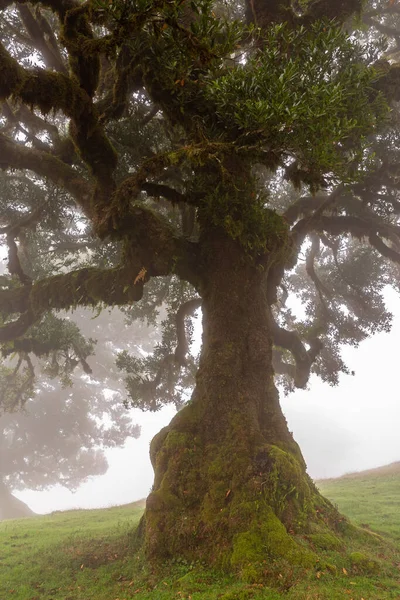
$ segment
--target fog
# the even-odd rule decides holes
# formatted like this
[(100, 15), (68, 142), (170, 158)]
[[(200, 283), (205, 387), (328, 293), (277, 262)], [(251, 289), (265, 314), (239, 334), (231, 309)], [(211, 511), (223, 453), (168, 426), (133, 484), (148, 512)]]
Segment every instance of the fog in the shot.
[[(280, 398), (289, 426), (301, 448), (308, 466), (308, 472), (314, 478), (336, 477), (348, 472), (366, 469), (400, 460), (400, 439), (398, 430), (400, 419), (400, 408), (398, 388), (399, 367), (398, 362), (397, 341), (400, 337), (400, 300), (394, 291), (388, 290), (386, 297), (388, 306), (395, 316), (391, 333), (381, 333), (363, 342), (358, 349), (346, 348), (345, 355), (349, 368), (355, 371), (355, 376), (341, 376), (339, 387), (331, 387), (312, 377), (309, 390), (299, 390), (287, 397)], [(127, 503), (145, 497), (151, 487), (153, 474), (148, 455), (149, 445), (152, 438), (173, 416), (174, 410), (168, 407), (155, 414), (132, 411), (133, 420), (142, 425), (142, 436), (137, 440), (130, 440), (124, 448), (107, 451), (110, 468), (105, 475), (91, 480), (72, 493), (60, 486), (41, 492), (24, 491), (14, 494), (24, 501), (37, 513), (44, 513), (72, 508), (95, 508)]]

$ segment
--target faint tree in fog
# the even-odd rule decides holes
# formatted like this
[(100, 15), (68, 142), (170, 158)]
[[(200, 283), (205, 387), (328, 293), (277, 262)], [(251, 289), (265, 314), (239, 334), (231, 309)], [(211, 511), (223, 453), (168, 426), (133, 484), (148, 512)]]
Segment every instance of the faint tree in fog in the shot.
[[(139, 436), (140, 428), (132, 423), (132, 418), (123, 403), (124, 385), (111, 357), (115, 339), (120, 346), (133, 349), (135, 344), (128, 340), (126, 333), (133, 334), (125, 327), (124, 317), (120, 311), (114, 310), (111, 315), (104, 313), (94, 318), (93, 311), (81, 310), (72, 315), (82, 331), (97, 336), (96, 355), (91, 362), (90, 374), (81, 369), (75, 369), (74, 373), (60, 377), (58, 363), (52, 359), (43, 360), (34, 366), (39, 372), (22, 409), (11, 412), (3, 412), (0, 417), (0, 518), (14, 518), (29, 514), (29, 509), (12, 495), (13, 490), (41, 490), (59, 484), (73, 491), (90, 477), (104, 474), (108, 467), (105, 449), (123, 446), (127, 439)], [(137, 325), (137, 338), (146, 346), (146, 332)], [(9, 393), (11, 381), (7, 387)]]

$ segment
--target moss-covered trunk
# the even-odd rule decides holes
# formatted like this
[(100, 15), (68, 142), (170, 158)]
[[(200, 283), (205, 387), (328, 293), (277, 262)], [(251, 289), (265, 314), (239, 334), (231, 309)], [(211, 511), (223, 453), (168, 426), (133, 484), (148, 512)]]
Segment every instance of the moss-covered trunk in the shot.
[(283, 557), (294, 564), (312, 563), (316, 557), (297, 543), (291, 534), (307, 530), (310, 520), (317, 520), (316, 505), (323, 502), (306, 473), (306, 467), (300, 451), (291, 434), (281, 410), (273, 378), (271, 337), (267, 319), (266, 275), (275, 255), (266, 255), (262, 263), (249, 260), (238, 244), (220, 234), (209, 240), (204, 253), (205, 273), (202, 289), (203, 309), (203, 343), (200, 366), (192, 399), (154, 439), (151, 446), (151, 457), (155, 473), (154, 487), (147, 500), (144, 528), (145, 546), (149, 556), (163, 559), (172, 556), (182, 556), (189, 560), (203, 560), (245, 572), (264, 560)]

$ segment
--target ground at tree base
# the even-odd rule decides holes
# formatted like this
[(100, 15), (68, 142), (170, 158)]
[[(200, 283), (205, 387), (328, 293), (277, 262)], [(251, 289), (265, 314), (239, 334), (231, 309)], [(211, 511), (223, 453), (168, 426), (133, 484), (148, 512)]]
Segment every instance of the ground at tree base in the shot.
[[(334, 503), (338, 500), (340, 509), (343, 505), (356, 523), (364, 522), (371, 530), (381, 532), (382, 514), (386, 511), (392, 522), (386, 524), (387, 535), (371, 534), (356, 526), (349, 528), (346, 536), (314, 536), (313, 551), (319, 556), (316, 564), (306, 570), (287, 565), (283, 560), (265, 561), (265, 580), (256, 582), (240, 581), (237, 577), (178, 559), (157, 566), (145, 562), (134, 550), (134, 531), (143, 512), (143, 503), (98, 510), (59, 512), (46, 516), (0, 523), (0, 598), (16, 600), (124, 600), (134, 598), (140, 600), (338, 600), (392, 600), (400, 598), (400, 517), (393, 507), (393, 494), (400, 485), (400, 475), (382, 474), (379, 478), (376, 474), (371, 476), (332, 480), (318, 484)], [(360, 497), (363, 506), (360, 520), (357, 511)]]

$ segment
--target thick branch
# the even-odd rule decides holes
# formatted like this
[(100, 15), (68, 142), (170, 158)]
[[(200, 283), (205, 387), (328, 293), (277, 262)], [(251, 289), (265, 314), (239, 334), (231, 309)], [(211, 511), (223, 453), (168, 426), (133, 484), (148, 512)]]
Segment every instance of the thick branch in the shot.
[(295, 387), (304, 388), (307, 384), (312, 366), (323, 346), (321, 341), (317, 338), (310, 340), (310, 347), (307, 351), (296, 331), (289, 331), (279, 326), (270, 314), (270, 328), (274, 344), (291, 352), (295, 361), (295, 367), (288, 363), (280, 362), (286, 366), (284, 371), (277, 371), (277, 372), (289, 374), (294, 380)]
[(85, 268), (47, 278), (39, 281), (28, 287), (28, 294), (19, 288), (12, 290), (0, 290), (0, 311), (6, 315), (24, 313), (29, 316), (29, 324), (25, 316), (16, 322), (5, 326), (3, 335), (10, 339), (21, 336), (32, 323), (48, 310), (68, 310), (78, 305), (93, 306), (103, 303), (108, 306), (125, 305), (142, 298), (144, 284), (150, 276), (163, 276), (174, 273), (184, 280), (197, 284), (197, 245), (174, 235), (172, 228), (155, 214), (140, 207), (134, 207), (131, 213), (133, 221), (126, 224), (130, 235), (134, 240), (125, 246), (124, 261), (122, 266), (112, 269)]
[(317, 274), (315, 270), (315, 259), (319, 256), (320, 246), (320, 241), (318, 235), (311, 235), (311, 248), (307, 254), (306, 263), (306, 271), (308, 275), (313, 282), (319, 294), (322, 304), (325, 305), (325, 296), (329, 297), (331, 295), (329, 291), (326, 286), (322, 283)]
[(28, 286), (24, 286), (13, 289), (0, 289), (0, 313), (4, 316), (23, 313), (29, 308), (29, 299), (30, 289)]
[[(291, 0), (246, 0), (246, 12), (247, 20), (254, 23), (260, 27), (265, 27), (274, 22), (288, 22), (294, 24), (309, 24), (312, 22), (324, 19), (337, 21), (343, 23), (355, 13), (360, 13), (363, 5), (363, 0), (314, 0), (302, 5), (305, 7), (301, 15), (296, 13), (293, 8), (294, 2)], [(301, 2), (296, 4), (301, 6)]]
[(23, 314), (15, 321), (8, 323), (0, 328), (0, 342), (8, 342), (13, 340), (22, 336), (36, 320), (34, 313), (29, 309)]
[(104, 205), (108, 204), (115, 187), (113, 179), (113, 175), (117, 162), (117, 156), (115, 151), (99, 123), (97, 113), (88, 94), (77, 82), (61, 73), (54, 73), (42, 70), (29, 71), (22, 68), (16, 60), (12, 58), (2, 45), (0, 45), (0, 99), (5, 99), (11, 96), (17, 97), (29, 106), (37, 106), (45, 115), (52, 110), (61, 110), (66, 116), (71, 117), (70, 133), (79, 150), (81, 157), (90, 168), (97, 182), (95, 201), (92, 205), (92, 212), (99, 213)]
[(324, 216), (319, 218), (318, 226), (314, 229), (325, 231), (334, 235), (340, 235), (344, 233), (349, 233), (359, 238), (368, 237), (373, 233), (377, 233), (385, 237), (389, 238), (394, 235), (400, 238), (400, 228), (394, 225), (389, 224), (379, 220), (379, 218), (373, 218), (367, 217), (363, 218), (356, 216)]
[(15, 236), (18, 235), (21, 230), (25, 228), (30, 228), (36, 224), (40, 218), (44, 208), (44, 204), (34, 210), (30, 213), (20, 218), (16, 223), (5, 226), (0, 229), (0, 235), (7, 235), (11, 234)]
[(175, 352), (175, 361), (181, 366), (186, 366), (186, 356), (189, 350), (189, 346), (186, 335), (185, 318), (192, 315), (201, 305), (201, 298), (194, 298), (181, 305), (177, 312), (176, 317), (177, 340), (178, 340), (177, 346)]
[(13, 126), (24, 135), (29, 142), (31, 142), (33, 147), (38, 150), (46, 151), (50, 150), (49, 146), (29, 131), (20, 123), (18, 118), (13, 112), (7, 101), (2, 103), (2, 111), (7, 120), (7, 125), (3, 128), (3, 132), (8, 132)]
[(288, 223), (292, 225), (301, 217), (307, 216), (311, 213), (320, 208), (326, 202), (327, 198), (326, 196), (305, 196), (300, 198), (291, 204), (283, 214), (283, 216)]
[(291, 18), (294, 19), (294, 14), (292, 8), (292, 4), (291, 0), (246, 0), (246, 15), (248, 23), (253, 23), (259, 27), (267, 27), (270, 23), (287, 21)]
[(8, 256), (8, 263), (7, 265), (9, 273), (17, 277), (23, 285), (30, 285), (32, 281), (30, 277), (25, 274), (23, 270), (19, 259), (18, 252), (18, 248), (13, 234), (8, 232), (7, 236)]
[(79, 205), (86, 214), (91, 213), (91, 199), (93, 195), (94, 187), (87, 181), (80, 176), (78, 172), (54, 156), (48, 153), (25, 147), (15, 142), (0, 134), (0, 168), (25, 169), (32, 170), (36, 174), (49, 180), (58, 185), (62, 185), (64, 189), (73, 195)]
[(162, 196), (173, 204), (177, 204), (189, 201), (188, 200), (187, 197), (178, 191), (166, 185), (146, 181), (140, 184), (141, 189), (151, 196), (156, 197)]
[(370, 27), (374, 27), (381, 33), (390, 37), (394, 37), (397, 41), (400, 36), (400, 32), (395, 28), (390, 27), (373, 19), (370, 15), (364, 14), (362, 19), (364, 23)]
[(305, 209), (304, 204), (306, 205), (306, 217), (296, 223), (296, 224), (291, 231), (294, 244), (298, 247), (300, 247), (308, 233), (316, 229), (321, 220), (323, 214), (325, 210), (330, 209), (339, 201), (341, 193), (343, 192), (343, 185), (339, 185), (330, 195), (322, 198), (322, 202), (315, 202), (314, 212), (312, 212), (309, 216), (308, 213), (314, 203), (305, 198), (302, 203), (302, 199), (295, 203), (293, 212), (288, 209), (284, 216), (286, 216), (289, 211), (289, 223), (292, 219), (296, 219)]
[(306, 13), (303, 22), (308, 23), (311, 21), (317, 21), (325, 19), (343, 23), (353, 15), (361, 13), (364, 2), (363, 0), (313, 0), (307, 3)]
[(46, 66), (60, 72), (67, 73), (67, 70), (63, 63), (59, 52), (55, 52), (56, 46), (50, 47), (46, 41), (45, 32), (49, 39), (49, 29), (51, 33), (49, 26), (46, 32), (42, 30), (47, 22), (42, 15), (40, 24), (26, 4), (19, 4), (18, 9), (26, 29), (32, 40), (34, 46), (41, 54)]
[(378, 235), (371, 233), (368, 239), (371, 245), (383, 256), (399, 264), (400, 264), (400, 253), (386, 245)]
[(58, 128), (54, 125), (48, 121), (40, 117), (31, 110), (27, 109), (29, 108), (23, 104), (20, 104), (15, 114), (15, 118), (22, 122), (31, 130), (35, 133), (40, 133), (44, 131), (49, 134), (50, 138), (54, 141), (59, 139), (59, 135)]
[(180, 278), (191, 283), (196, 287), (198, 283), (199, 268), (198, 245), (176, 234), (173, 228), (164, 218), (141, 206), (135, 205), (119, 220), (115, 227), (118, 232), (118, 237), (126, 235), (134, 241), (131, 249), (127, 247), (127, 256), (132, 252), (132, 257), (138, 257), (142, 265), (147, 269), (149, 276), (163, 276), (174, 273)]
[(121, 48), (116, 61), (113, 74), (114, 76), (114, 82), (113, 87), (106, 96), (97, 103), (97, 107), (100, 115), (100, 119), (102, 123), (106, 122), (112, 119), (117, 119), (123, 116), (127, 106), (128, 98), (134, 92), (143, 87), (143, 75), (142, 70), (132, 55), (132, 47), (128, 44), (124, 44)]
[(388, 67), (386, 72), (375, 82), (374, 87), (377, 90), (382, 92), (386, 99), (388, 103), (400, 101), (400, 65), (396, 64), (390, 66), (388, 62)]
[(54, 342), (42, 342), (38, 340), (28, 337), (26, 338), (13, 339), (13, 344), (7, 347), (2, 350), (2, 355), (6, 357), (15, 352), (22, 352), (26, 354), (31, 353), (38, 357), (46, 356), (56, 349)]

